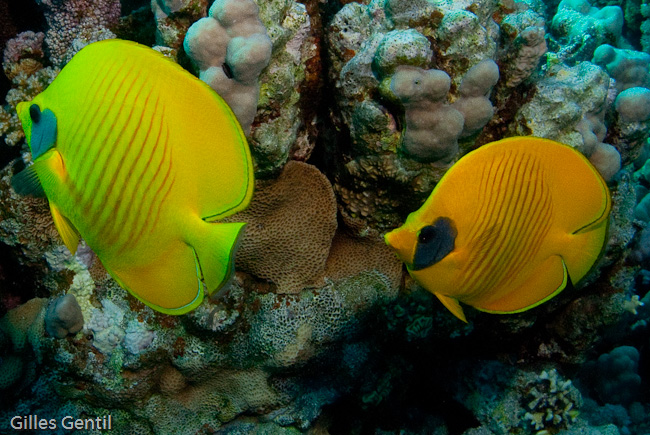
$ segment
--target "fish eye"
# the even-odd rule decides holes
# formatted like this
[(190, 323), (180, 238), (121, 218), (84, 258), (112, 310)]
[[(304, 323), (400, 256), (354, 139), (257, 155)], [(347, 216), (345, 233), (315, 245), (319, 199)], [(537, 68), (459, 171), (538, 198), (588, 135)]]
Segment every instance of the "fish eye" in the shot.
[(41, 117), (41, 112), (40, 107), (36, 104), (32, 104), (29, 109), (30, 115), (32, 122), (37, 123), (40, 121)]
[(435, 227), (432, 225), (428, 225), (430, 226), (426, 226), (421, 229), (418, 235), (418, 243), (427, 243), (435, 239), (437, 231)]

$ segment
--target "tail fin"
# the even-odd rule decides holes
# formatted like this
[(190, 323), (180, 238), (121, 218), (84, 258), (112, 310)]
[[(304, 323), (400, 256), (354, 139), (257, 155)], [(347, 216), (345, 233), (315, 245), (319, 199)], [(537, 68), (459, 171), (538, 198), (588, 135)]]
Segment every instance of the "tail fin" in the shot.
[(212, 294), (220, 289), (224, 284), (228, 282), (234, 270), (234, 254), (238, 244), (245, 223), (209, 223), (202, 221), (200, 229), (189, 241), (196, 254), (198, 266), (202, 275), (208, 294)]

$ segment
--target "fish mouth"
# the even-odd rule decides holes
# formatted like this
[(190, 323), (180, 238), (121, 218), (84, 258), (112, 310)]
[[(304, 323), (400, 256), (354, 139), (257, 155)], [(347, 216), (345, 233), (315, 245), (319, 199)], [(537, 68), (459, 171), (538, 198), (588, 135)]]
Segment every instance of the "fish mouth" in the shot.
[(401, 230), (398, 228), (384, 235), (384, 239), (387, 245), (393, 249), (396, 253), (398, 257), (401, 261), (405, 263), (410, 264), (410, 258), (407, 258), (410, 250), (409, 248), (410, 244), (406, 236), (405, 231)]

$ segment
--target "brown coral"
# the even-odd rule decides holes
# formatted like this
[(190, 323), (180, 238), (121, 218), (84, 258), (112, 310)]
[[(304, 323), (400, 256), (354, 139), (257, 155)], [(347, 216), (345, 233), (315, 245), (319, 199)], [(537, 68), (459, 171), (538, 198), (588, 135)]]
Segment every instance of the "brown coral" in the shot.
[(14, 174), (10, 165), (0, 173), (0, 221), (0, 240), (12, 246), (19, 245), (29, 261), (37, 262), (41, 261), (43, 253), (51, 246), (62, 244), (51, 217), (47, 199), (27, 196), (23, 197), (16, 194), (10, 186), (10, 178)]
[(261, 278), (267, 279), (276, 284), (278, 293), (297, 293), (322, 275), (337, 225), (336, 214), (337, 210), (335, 198), (331, 185), (325, 176), (314, 166), (296, 161), (289, 161), (276, 181), (258, 181), (253, 200), (248, 209), (227, 219), (233, 222), (247, 222), (240, 248), (237, 252), (236, 263), (237, 268)]
[(375, 237), (360, 238), (352, 236), (343, 231), (337, 231), (332, 243), (331, 251), (327, 260), (324, 276), (334, 281), (354, 276), (366, 271), (376, 270), (389, 279), (391, 288), (398, 288), (401, 282), (402, 274), (402, 264), (381, 238)]

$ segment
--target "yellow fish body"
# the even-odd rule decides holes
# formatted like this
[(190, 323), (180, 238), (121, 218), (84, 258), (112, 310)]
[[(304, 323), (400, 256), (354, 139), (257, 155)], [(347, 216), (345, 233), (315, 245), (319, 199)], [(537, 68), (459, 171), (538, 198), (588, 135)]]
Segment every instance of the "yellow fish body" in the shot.
[(602, 177), (582, 154), (570, 147), (550, 140), (531, 137), (514, 137), (484, 145), (461, 159), (445, 174), (421, 208), (408, 216), (403, 226), (385, 235), (386, 243), (394, 249), (414, 279), (439, 299), (459, 319), (466, 321), (460, 302), (491, 313), (514, 313), (524, 311), (548, 300), (565, 288), (570, 279), (575, 284), (588, 273), (605, 246), (611, 202), (609, 191)]
[(14, 177), (14, 185), (19, 193), (37, 192), (41, 187), (49, 201), (54, 222), (67, 247), (74, 254), (81, 235), (118, 283), (147, 305), (164, 313), (183, 314), (199, 306), (206, 292), (211, 294), (228, 279), (232, 270), (234, 248), (244, 223), (210, 223), (246, 208), (254, 186), (253, 165), (245, 136), (230, 108), (212, 89), (176, 64), (149, 48), (129, 41), (107, 40), (88, 45), (73, 58), (49, 87), (30, 102), (20, 103), (17, 108), (35, 164)]

